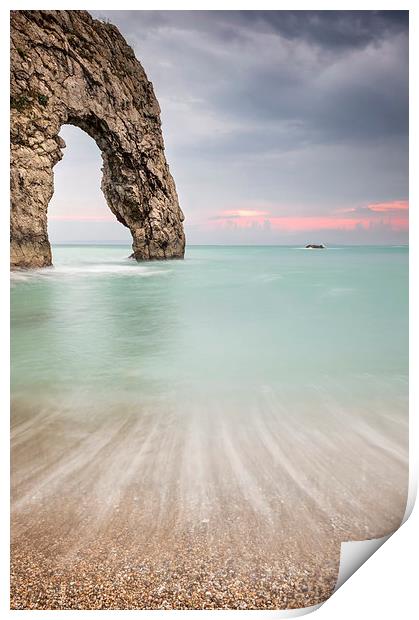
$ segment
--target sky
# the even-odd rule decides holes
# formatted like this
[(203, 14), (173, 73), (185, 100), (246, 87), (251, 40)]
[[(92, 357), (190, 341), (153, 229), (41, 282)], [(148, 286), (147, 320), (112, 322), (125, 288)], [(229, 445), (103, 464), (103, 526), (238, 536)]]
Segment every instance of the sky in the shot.
[[(402, 244), (408, 241), (408, 12), (399, 11), (92, 11), (92, 16), (114, 22), (131, 46), (153, 84), (160, 106), (166, 155), (185, 216), (185, 230), (188, 244), (296, 244), (321, 242), (332, 244)], [(55, 166), (55, 193), (49, 208), (49, 229), (51, 242), (92, 241), (130, 241), (130, 232), (114, 219), (100, 190), (102, 157), (94, 141), (79, 129), (65, 125), (60, 132), (67, 144), (63, 160)]]

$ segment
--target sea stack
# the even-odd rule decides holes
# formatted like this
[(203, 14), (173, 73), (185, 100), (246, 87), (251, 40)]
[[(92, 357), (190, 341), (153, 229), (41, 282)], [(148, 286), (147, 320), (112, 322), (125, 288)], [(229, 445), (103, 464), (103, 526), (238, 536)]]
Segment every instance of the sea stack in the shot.
[(185, 239), (182, 222), (184, 218), (178, 201), (175, 185), (165, 158), (159, 107), (152, 86), (134, 53), (115, 26), (93, 19), (87, 11), (11, 11), (11, 267), (16, 268), (44, 267), (52, 264), (51, 250), (47, 230), (47, 208), (53, 193), (53, 167), (62, 157), (64, 142), (58, 134), (63, 124), (77, 125), (96, 141), (103, 158), (102, 189), (109, 207), (119, 222), (131, 230), (133, 254), (136, 260), (183, 258)]

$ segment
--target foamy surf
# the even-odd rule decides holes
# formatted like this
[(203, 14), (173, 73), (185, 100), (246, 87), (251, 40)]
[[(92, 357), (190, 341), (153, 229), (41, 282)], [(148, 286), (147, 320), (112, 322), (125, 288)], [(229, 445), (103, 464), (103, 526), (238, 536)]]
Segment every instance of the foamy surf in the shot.
[(165, 275), (170, 274), (171, 269), (157, 269), (153, 267), (147, 267), (136, 265), (111, 265), (102, 264), (98, 265), (64, 266), (57, 267), (53, 266), (46, 268), (37, 269), (25, 271), (16, 270), (11, 272), (11, 283), (15, 282), (32, 281), (38, 279), (61, 279), (62, 277), (97, 276), (125, 276), (145, 278)]

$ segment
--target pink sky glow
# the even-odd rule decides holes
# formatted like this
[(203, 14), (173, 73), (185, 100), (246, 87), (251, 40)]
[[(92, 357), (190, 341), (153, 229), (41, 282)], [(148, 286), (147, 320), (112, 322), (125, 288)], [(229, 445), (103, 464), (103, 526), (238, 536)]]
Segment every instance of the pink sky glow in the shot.
[[(376, 202), (361, 206), (335, 209), (329, 215), (315, 216), (279, 216), (271, 213), (268, 209), (244, 208), (228, 209), (209, 219), (209, 228), (243, 228), (255, 226), (262, 227), (268, 227), (273, 230), (288, 232), (330, 230), (346, 230), (351, 231), (360, 227), (367, 229), (377, 224), (385, 225), (395, 231), (403, 231), (408, 230), (408, 210), (409, 206), (407, 200), (395, 200), (397, 201)], [(50, 214), (49, 219), (54, 221), (85, 222), (115, 222), (115, 217), (110, 210), (104, 213), (62, 214)]]
[(241, 228), (250, 227), (255, 225), (262, 226), (268, 226), (272, 229), (290, 232), (328, 230), (354, 230), (359, 227), (367, 229), (377, 224), (385, 225), (396, 231), (408, 230), (408, 201), (404, 200), (370, 203), (365, 206), (340, 209), (335, 210), (330, 216), (282, 216), (270, 215), (269, 211), (241, 209), (223, 211), (210, 222), (217, 227), (235, 226)]
[(367, 206), (367, 209), (374, 212), (386, 212), (386, 213), (398, 211), (408, 211), (409, 205), (407, 200), (402, 200), (400, 201), (395, 201), (376, 203), (372, 203)]

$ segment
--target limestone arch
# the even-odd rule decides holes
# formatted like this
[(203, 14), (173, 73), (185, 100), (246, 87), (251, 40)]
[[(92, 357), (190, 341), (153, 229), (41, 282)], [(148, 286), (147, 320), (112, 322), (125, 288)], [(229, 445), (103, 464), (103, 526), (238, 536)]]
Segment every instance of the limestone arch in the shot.
[(47, 210), (53, 191), (53, 167), (62, 158), (64, 143), (58, 132), (63, 124), (76, 125), (94, 139), (102, 154), (103, 162), (102, 190), (109, 207), (119, 221), (130, 229), (133, 240), (133, 256), (138, 260), (181, 258), (184, 254), (183, 214), (179, 206), (176, 189), (165, 158), (160, 119), (160, 111), (152, 86), (139, 62), (115, 26), (95, 20), (85, 11), (13, 11), (11, 17), (11, 264), (15, 268), (41, 267), (51, 265), (52, 260), (47, 228)]

